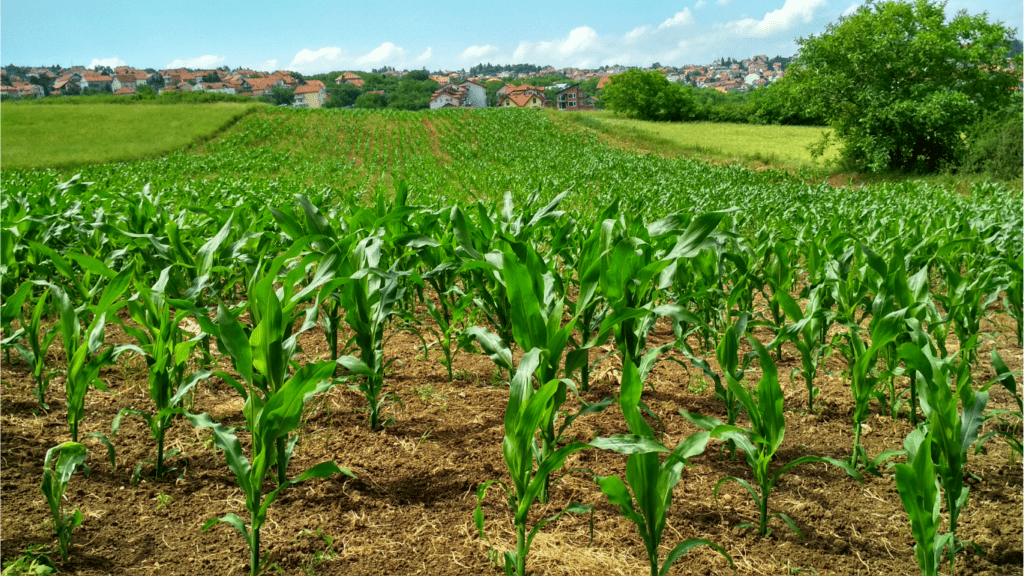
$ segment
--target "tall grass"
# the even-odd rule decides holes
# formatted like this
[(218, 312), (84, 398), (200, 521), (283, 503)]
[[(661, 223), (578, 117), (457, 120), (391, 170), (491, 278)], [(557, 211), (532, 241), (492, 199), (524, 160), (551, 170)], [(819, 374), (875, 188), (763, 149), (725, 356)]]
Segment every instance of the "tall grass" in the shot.
[(71, 168), (82, 165), (135, 160), (156, 156), (196, 143), (217, 133), (258, 107), (257, 104), (235, 103), (220, 103), (208, 105), (148, 105), (118, 106), (103, 104), (32, 106), (3, 104), (0, 116), (2, 143), (0, 150), (0, 165), (4, 168)]
[(698, 155), (702, 157), (729, 161), (735, 160), (798, 168), (807, 168), (830, 163), (838, 157), (838, 146), (829, 146), (820, 160), (814, 160), (808, 148), (822, 139), (822, 134), (831, 130), (823, 127), (762, 125), (702, 122), (680, 123), (660, 123), (621, 118), (609, 112), (573, 114), (577, 123), (644, 150), (668, 154)]

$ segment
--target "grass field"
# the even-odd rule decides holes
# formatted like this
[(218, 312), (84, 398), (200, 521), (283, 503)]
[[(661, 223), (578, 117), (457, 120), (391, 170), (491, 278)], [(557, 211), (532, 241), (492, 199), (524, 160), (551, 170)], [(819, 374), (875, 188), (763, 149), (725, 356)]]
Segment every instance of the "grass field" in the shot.
[(0, 115), (3, 143), (0, 159), (3, 168), (68, 168), (88, 164), (134, 160), (163, 154), (189, 145), (213, 135), (254, 109), (257, 105), (227, 103), (208, 105), (124, 105), (92, 104), (69, 106), (34, 106), (4, 104)]
[(619, 117), (607, 111), (574, 114), (574, 120), (611, 137), (645, 150), (668, 154), (697, 155), (711, 159), (730, 161), (753, 161), (778, 167), (810, 167), (829, 163), (838, 157), (838, 145), (828, 148), (823, 158), (815, 161), (808, 150), (809, 146), (819, 141), (823, 133), (830, 129), (819, 127), (763, 125), (698, 122), (694, 123), (665, 123), (641, 121)]

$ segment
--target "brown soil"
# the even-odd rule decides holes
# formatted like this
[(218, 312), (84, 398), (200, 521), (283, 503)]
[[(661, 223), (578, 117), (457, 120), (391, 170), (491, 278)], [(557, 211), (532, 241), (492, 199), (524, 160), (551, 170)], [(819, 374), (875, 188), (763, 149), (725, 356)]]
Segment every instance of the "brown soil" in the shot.
[[(379, 433), (368, 430), (362, 395), (340, 385), (308, 406), (291, 472), (331, 459), (358, 476), (313, 480), (293, 487), (272, 505), (262, 535), (264, 549), (285, 574), (500, 574), (487, 560), (488, 544), (478, 539), (473, 520), (477, 486), (490, 479), (508, 479), (500, 447), (507, 392), (486, 356), (463, 353), (456, 359), (457, 381), (449, 384), (436, 349), (423, 361), (416, 337), (401, 333), (390, 341), (386, 354), (399, 359), (385, 386), (401, 400), (388, 408), (396, 423)], [(136, 463), (155, 457), (155, 444), (141, 418), (126, 417), (116, 438), (117, 468), (112, 468), (99, 441), (86, 439), (92, 475), (75, 474), (67, 493), (67, 506), (82, 510), (85, 523), (74, 531), (75, 548), (61, 572), (79, 575), (136, 574), (247, 574), (248, 552), (240, 534), (224, 523), (202, 532), (204, 521), (232, 512), (246, 519), (243, 495), (207, 431), (198, 431), (179, 419), (167, 433), (167, 445), (182, 452), (169, 461), (175, 472), (156, 480), (149, 465), (138, 487), (129, 482)], [(910, 527), (891, 476), (867, 477), (861, 485), (836, 468), (820, 464), (800, 466), (783, 476), (771, 495), (771, 511), (789, 514), (805, 536), (802, 540), (779, 519), (772, 520), (773, 535), (764, 539), (738, 523), (756, 522), (756, 505), (736, 483), (723, 485), (717, 504), (711, 496), (717, 480), (729, 476), (752, 479), (745, 461), (721, 458), (715, 442), (683, 473), (664, 534), (662, 557), (683, 538), (703, 537), (722, 545), (735, 559), (738, 574), (918, 574)], [(62, 376), (55, 377), (48, 396), (51, 411), (37, 415), (27, 366), (14, 357), (2, 366), (2, 462), (2, 557), (6, 562), (33, 545), (53, 546), (55, 540), (47, 524), (49, 512), (39, 488), (45, 451), (68, 438)], [(531, 522), (553, 515), (572, 500), (595, 505), (593, 543), (588, 518), (568, 514), (544, 527), (531, 548), (527, 569), (536, 574), (648, 574), (646, 559), (637, 530), (603, 497), (589, 473), (576, 470), (555, 485), (549, 505), (535, 504)], [(1022, 562), (1022, 468), (1002, 441), (991, 440), (970, 461), (970, 496), (957, 536), (978, 545), (984, 554), (969, 549), (958, 557), (956, 575), (1020, 574)], [(823, 392), (815, 414), (807, 414), (803, 381), (789, 382), (789, 372), (800, 364), (795, 350), (788, 349), (779, 370), (786, 396), (787, 434), (775, 466), (806, 454), (846, 457), (852, 448), (851, 402), (838, 359), (832, 357), (818, 383)], [(695, 430), (679, 413), (680, 409), (725, 419), (711, 382), (701, 391), (697, 369), (663, 361), (652, 371), (644, 400), (664, 421), (666, 445), (673, 446)], [(101, 376), (112, 392), (89, 391), (82, 433), (109, 432), (111, 421), (122, 407), (150, 408), (142, 362), (127, 356)], [(238, 425), (241, 401), (231, 388), (216, 380), (199, 387), (192, 410)], [(515, 548), (512, 514), (499, 487), (492, 487), (484, 502), (488, 542), (501, 551)], [(870, 455), (900, 447), (910, 427), (905, 419), (892, 420), (875, 405), (863, 441)], [(578, 440), (627, 431), (616, 405), (603, 413), (580, 418), (567, 433)], [(598, 475), (624, 474), (625, 456), (590, 449), (570, 457), (565, 470), (586, 468)], [(672, 574), (731, 574), (723, 558), (704, 546), (678, 560)], [(607, 360), (597, 371), (601, 378), (585, 397), (592, 402), (615, 394), (615, 360)], [(1021, 351), (1005, 321), (998, 348), (1013, 371), (1021, 369)], [(323, 335), (318, 329), (303, 335), (303, 349), (310, 358), (326, 357)], [(1006, 390), (993, 386), (989, 408), (1016, 408)], [(977, 383), (987, 382), (993, 372), (984, 359), (974, 373)], [(58, 342), (51, 350), (51, 367), (65, 362)], [(661, 325), (649, 343), (662, 343), (671, 332)], [(125, 342), (125, 335), (112, 324), (107, 341)]]

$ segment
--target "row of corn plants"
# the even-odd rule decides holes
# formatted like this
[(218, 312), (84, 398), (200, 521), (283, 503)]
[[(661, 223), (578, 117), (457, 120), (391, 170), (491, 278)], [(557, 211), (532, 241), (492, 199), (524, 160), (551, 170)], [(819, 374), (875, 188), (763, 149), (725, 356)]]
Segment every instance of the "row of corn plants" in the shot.
[[(77, 443), (89, 387), (104, 388), (99, 371), (129, 353), (145, 359), (153, 409), (124, 408), (110, 428), (114, 443), (122, 415), (143, 417), (156, 441), (155, 477), (166, 473), (163, 433), (176, 415), (212, 432), (245, 496), (248, 524), (232, 513), (216, 519), (236, 527), (248, 543), (253, 574), (266, 567), (258, 533), (277, 494), (298, 481), (348, 472), (330, 461), (289, 477), (288, 468), (304, 403), (340, 382), (364, 394), (371, 429), (389, 425), (387, 339), (401, 329), (415, 332), (452, 375), (456, 353), (474, 350), (488, 354), (511, 385), (503, 448), (511, 482), (503, 484), (515, 514), (517, 551), (504, 557), (505, 570), (523, 574), (530, 541), (546, 520), (527, 532), (527, 515), (534, 500), (547, 501), (555, 474), (573, 451), (603, 447), (628, 455), (626, 479), (596, 478), (601, 490), (639, 527), (654, 573), (662, 573), (685, 551), (704, 541), (682, 542), (661, 565), (656, 553), (672, 491), (688, 459), (699, 455), (711, 437), (746, 456), (755, 482), (732, 476), (758, 503), (760, 535), (776, 515), (800, 532), (785, 513), (770, 514), (767, 497), (780, 474), (799, 464), (824, 460), (852, 475), (883, 473), (885, 461), (907, 455), (895, 478), (909, 515), (920, 524), (907, 502), (935, 516), (937, 492), (904, 497), (911, 474), (937, 476), (950, 522), (949, 538), (938, 537), (934, 523), (913, 526), (920, 549), (947, 551), (950, 565), (963, 545), (952, 535), (968, 494), (961, 477), (983, 419), (1019, 418), (1019, 413), (984, 413), (987, 396), (969, 377), (987, 337), (982, 324), (996, 306), (1014, 320), (1020, 342), (1021, 223), (1000, 217), (1003, 195), (970, 207), (949, 196), (942, 212), (924, 206), (927, 188), (877, 189), (819, 199), (814, 191), (725, 169), (739, 195), (726, 207), (716, 198), (720, 189), (688, 172), (683, 185), (693, 187), (684, 211), (638, 194), (598, 193), (581, 207), (579, 191), (554, 195), (505, 193), (500, 200), (448, 203), (441, 197), (416, 206), (408, 181), (365, 194), (303, 193), (284, 203), (280, 178), (261, 191), (222, 183), (138, 188), (113, 183), (116, 167), (97, 183), (18, 173), (3, 183), (3, 347), (8, 359), (12, 349), (31, 369), (41, 410), (52, 378), (63, 371), (70, 441)], [(853, 444), (848, 461), (804, 455), (772, 472), (770, 464), (785, 432), (778, 378), (771, 357), (797, 353), (801, 364), (789, 377), (805, 385), (809, 413), (824, 401), (814, 383), (827, 356), (842, 355), (853, 402)], [(703, 432), (670, 451), (638, 415), (656, 416), (641, 400), (647, 374), (657, 362), (680, 357), (712, 379), (726, 420), (687, 414)], [(499, 161), (551, 174), (559, 167), (540, 144), (528, 153), (500, 148), (505, 112), (474, 118), (449, 113), (436, 118), (450, 125), (440, 142), (478, 165), (461, 186), (486, 189), (507, 184), (478, 167)], [(630, 434), (566, 446), (562, 440), (575, 418), (612, 406), (616, 397), (587, 403), (593, 349), (612, 343), (624, 376), (616, 395)], [(240, 131), (213, 145), (211, 155), (156, 162), (140, 172), (170, 174), (187, 162), (206, 163), (206, 170), (271, 171), (289, 156)], [(230, 384), (244, 400), (245, 430), (233, 430), (186, 408), (185, 397), (211, 376)], [(919, 425), (903, 451), (868, 455), (858, 440), (870, 407)], [(602, 152), (574, 160), (583, 173), (604, 173), (611, 192), (634, 181), (625, 176), (657, 161)], [(328, 359), (301, 363), (298, 336), (320, 324), (330, 351)], [(539, 143), (549, 136), (559, 147), (592, 146), (583, 136), (561, 137), (537, 115), (523, 117)], [(787, 195), (805, 200), (802, 209), (767, 215), (762, 206)], [(296, 117), (253, 118), (273, 132), (303, 128)], [(115, 347), (105, 343), (105, 326), (113, 320), (136, 342)], [(675, 342), (648, 347), (647, 339), (658, 322), (671, 324)], [(67, 366), (47, 365), (46, 351), (59, 335)], [(1000, 383), (1017, 396), (1012, 374), (994, 357)], [(380, 122), (376, 117), (330, 115), (317, 121)], [(216, 370), (213, 344), (231, 360), (232, 372)], [(763, 373), (754, 395), (744, 381), (754, 367)], [(420, 141), (400, 162), (411, 165), (428, 146)], [(766, 346), (749, 337), (755, 327), (772, 331)], [(273, 468), (276, 489), (264, 495), (263, 482)], [(581, 400), (576, 414), (564, 409), (570, 393)], [(659, 167), (666, 174), (694, 168), (683, 163)], [(185, 318), (196, 320), (202, 332), (183, 332)], [(243, 453), (239, 433), (252, 436), (250, 455)], [(209, 203), (210, 185), (225, 187), (218, 201)], [(886, 199), (899, 192), (909, 205), (889, 206)], [(1001, 426), (1002, 435), (1019, 452), (1020, 440)], [(547, 177), (541, 190), (562, 184)], [(398, 114), (403, 130), (414, 120)], [(851, 214), (867, 215), (853, 227)], [(751, 428), (739, 427), (744, 411)]]

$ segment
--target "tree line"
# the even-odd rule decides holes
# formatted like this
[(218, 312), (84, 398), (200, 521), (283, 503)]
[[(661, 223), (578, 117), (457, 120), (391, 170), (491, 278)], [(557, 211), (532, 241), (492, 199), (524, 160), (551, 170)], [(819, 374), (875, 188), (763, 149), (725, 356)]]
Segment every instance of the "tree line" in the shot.
[(1020, 178), (1024, 155), (1021, 88), (1022, 58), (1019, 41), (1003, 23), (988, 23), (986, 14), (972, 16), (962, 11), (947, 21), (944, 2), (919, 1), (912, 3), (892, 1), (869, 2), (830, 25), (821, 35), (798, 39), (800, 54), (779, 81), (745, 95), (718, 95), (671, 83), (659, 72), (634, 69), (614, 77), (602, 96), (606, 107), (629, 116), (652, 121), (691, 121), (702, 120), (827, 125), (833, 129), (817, 147), (823, 150), (831, 137), (841, 145), (841, 167), (855, 170), (927, 173), (962, 170), (986, 172), (1003, 178)]

